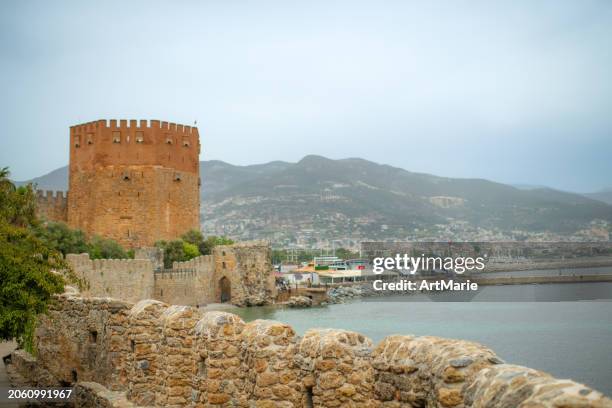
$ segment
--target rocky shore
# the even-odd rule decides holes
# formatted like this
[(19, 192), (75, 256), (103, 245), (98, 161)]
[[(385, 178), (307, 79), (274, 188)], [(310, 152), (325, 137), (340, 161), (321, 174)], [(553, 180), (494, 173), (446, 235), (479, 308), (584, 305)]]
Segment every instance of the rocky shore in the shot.
[(349, 286), (341, 286), (332, 288), (327, 291), (328, 301), (329, 304), (336, 304), (345, 302), (353, 299), (367, 296), (371, 296), (376, 295), (370, 284), (359, 284), (361, 285)]
[(311, 307), (313, 304), (313, 300), (305, 296), (292, 296), (286, 303), (287, 306), (293, 308), (298, 308)]
[[(368, 297), (380, 297), (398, 295), (397, 293), (386, 291), (377, 291), (373, 289), (372, 282), (364, 282), (349, 286), (340, 286), (332, 288), (327, 291), (328, 301), (329, 304), (335, 304), (342, 303), (353, 300), (357, 298)], [(411, 292), (405, 292), (404, 295), (411, 295)]]

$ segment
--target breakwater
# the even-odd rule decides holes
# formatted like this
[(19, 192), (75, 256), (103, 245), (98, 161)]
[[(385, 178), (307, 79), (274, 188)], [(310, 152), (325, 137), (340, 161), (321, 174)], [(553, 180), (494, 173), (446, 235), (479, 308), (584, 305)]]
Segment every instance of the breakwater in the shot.
[(566, 275), (532, 276), (507, 276), (487, 277), (485, 273), (478, 276), (470, 276), (470, 279), (480, 285), (498, 285), (521, 284), (536, 284), (559, 283), (601, 282), (612, 282), (612, 275), (590, 275), (588, 274)]

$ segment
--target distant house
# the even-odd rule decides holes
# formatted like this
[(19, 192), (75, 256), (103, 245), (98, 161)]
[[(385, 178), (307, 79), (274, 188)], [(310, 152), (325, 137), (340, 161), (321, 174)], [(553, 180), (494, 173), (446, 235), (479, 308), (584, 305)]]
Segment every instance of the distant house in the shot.
[(280, 277), (288, 283), (290, 284), (307, 285), (312, 284), (316, 285), (320, 283), (319, 275), (318, 272), (314, 270), (314, 268), (309, 266), (305, 267), (297, 268), (296, 269), (278, 274), (277, 277)]

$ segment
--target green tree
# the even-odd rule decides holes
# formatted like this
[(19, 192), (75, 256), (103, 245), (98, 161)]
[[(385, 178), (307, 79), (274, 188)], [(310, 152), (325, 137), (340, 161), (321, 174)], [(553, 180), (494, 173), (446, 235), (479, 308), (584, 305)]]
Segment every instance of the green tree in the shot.
[(107, 239), (99, 236), (94, 236), (91, 240), (88, 245), (88, 251), (90, 255), (91, 259), (124, 259), (130, 257), (128, 253), (120, 244), (115, 241), (111, 239)]
[(187, 261), (188, 260), (194, 258), (200, 255), (200, 253), (197, 246), (188, 242), (183, 241), (183, 249), (184, 255)]
[(159, 241), (155, 243), (155, 246), (163, 251), (164, 259), (164, 268), (172, 268), (173, 262), (181, 262), (189, 260), (200, 255), (200, 253), (197, 246), (189, 242), (178, 239), (180, 240), (166, 241)]
[(186, 242), (194, 245), (197, 247), (200, 254), (204, 254), (203, 250), (205, 249), (204, 244), (205, 241), (202, 232), (194, 229), (189, 231), (180, 237)]
[(358, 252), (354, 252), (344, 248), (337, 248), (335, 252), (337, 257), (338, 257), (345, 260), (359, 258), (359, 254)]
[(233, 239), (223, 236), (208, 236), (204, 241), (200, 247), (200, 253), (203, 255), (208, 255), (212, 254), (212, 250), (215, 246), (220, 245), (230, 245), (234, 243)]
[(43, 225), (41, 225), (35, 228), (35, 232), (38, 238), (50, 247), (60, 251), (64, 256), (70, 253), (75, 254), (85, 253), (90, 251), (85, 234), (80, 230), (75, 230), (71, 229), (65, 224), (61, 222), (48, 222)]
[(0, 218), (9, 224), (20, 227), (30, 227), (38, 223), (35, 216), (36, 202), (35, 196), (31, 185), (23, 186), (17, 188), (7, 177), (11, 174), (6, 166), (0, 170)]
[(46, 222), (35, 227), (34, 229), (36, 236), (48, 246), (59, 251), (64, 255), (71, 254), (88, 253), (92, 259), (120, 259), (129, 258), (130, 254), (118, 243), (112, 239), (108, 239), (98, 236), (94, 236), (89, 241), (83, 231), (69, 228), (66, 224), (59, 222)]
[(9, 174), (7, 167), (0, 170), (0, 283), (0, 339), (5, 340), (16, 339), (20, 345), (33, 353), (33, 334), (38, 314), (45, 312), (53, 294), (62, 292), (64, 287), (64, 277), (55, 271), (68, 269), (59, 252), (49, 247), (33, 233), (32, 228), (38, 225), (35, 215), (36, 201), (31, 185), (16, 188), (8, 178)]
[(164, 261), (164, 268), (171, 268), (174, 261), (175, 262), (185, 261), (185, 257), (183, 245), (183, 240), (165, 241), (162, 240), (155, 243), (155, 246), (159, 248), (163, 251)]

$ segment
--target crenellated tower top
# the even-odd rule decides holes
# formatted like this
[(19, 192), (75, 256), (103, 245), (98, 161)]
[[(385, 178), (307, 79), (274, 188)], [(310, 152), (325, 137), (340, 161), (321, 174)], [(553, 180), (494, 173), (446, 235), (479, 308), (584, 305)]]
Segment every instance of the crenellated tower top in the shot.
[(197, 173), (199, 169), (199, 161), (200, 145), (198, 128), (194, 126), (183, 125), (165, 121), (153, 120), (107, 120), (103, 119), (72, 126), (70, 128), (70, 162), (71, 170), (83, 170), (116, 165), (154, 165), (166, 167), (185, 172)]

